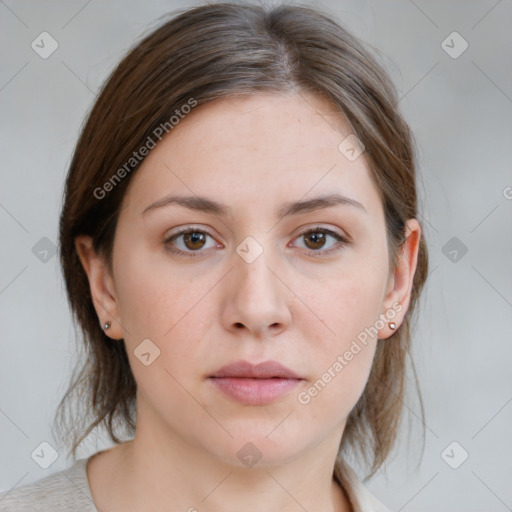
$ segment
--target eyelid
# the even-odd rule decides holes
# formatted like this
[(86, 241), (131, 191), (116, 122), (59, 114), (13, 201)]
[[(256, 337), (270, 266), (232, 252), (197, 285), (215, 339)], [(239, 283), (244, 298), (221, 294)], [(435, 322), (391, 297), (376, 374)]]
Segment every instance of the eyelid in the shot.
[(304, 234), (308, 233), (312, 231), (314, 232), (318, 230), (319, 231), (323, 231), (337, 236), (347, 241), (348, 242), (352, 242), (352, 238), (346, 231), (338, 232), (335, 227), (329, 226), (325, 226), (318, 224), (309, 225), (299, 231), (299, 233), (295, 236), (300, 236)]

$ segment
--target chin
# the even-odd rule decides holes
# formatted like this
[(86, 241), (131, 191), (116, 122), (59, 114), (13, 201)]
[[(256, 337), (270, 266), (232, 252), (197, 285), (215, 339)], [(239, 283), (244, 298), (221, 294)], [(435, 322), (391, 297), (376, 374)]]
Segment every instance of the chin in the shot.
[(312, 446), (319, 443), (320, 439), (307, 442), (303, 435), (295, 437), (285, 430), (278, 432), (280, 427), (276, 428), (277, 423), (266, 422), (264, 431), (246, 426), (241, 427), (238, 431), (234, 429), (228, 429), (234, 438), (223, 436), (223, 444), (217, 443), (213, 448), (214, 456), (228, 464), (239, 467), (270, 467), (291, 462)]

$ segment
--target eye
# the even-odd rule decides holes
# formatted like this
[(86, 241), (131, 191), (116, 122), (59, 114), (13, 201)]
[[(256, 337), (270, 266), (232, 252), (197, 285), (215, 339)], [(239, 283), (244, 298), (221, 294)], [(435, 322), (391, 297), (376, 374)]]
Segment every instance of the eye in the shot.
[[(212, 235), (205, 231), (191, 227), (187, 227), (168, 237), (164, 242), (170, 251), (174, 253), (190, 256), (197, 256), (207, 251), (201, 251), (206, 245), (207, 236), (208, 237), (212, 238)], [(181, 248), (176, 248), (176, 244), (174, 242), (181, 238)]]
[[(170, 252), (187, 256), (199, 256), (208, 249), (219, 246), (214, 243), (208, 247), (207, 242), (207, 237), (214, 238), (207, 231), (189, 226), (165, 238), (164, 243)], [(319, 227), (302, 232), (296, 239), (304, 238), (305, 244), (305, 248), (308, 252), (308, 254), (313, 256), (327, 254), (337, 251), (350, 243), (348, 239), (331, 230)], [(324, 248), (330, 238), (334, 241), (329, 249)], [(180, 241), (179, 245), (176, 241)]]
[[(324, 228), (318, 227), (301, 233), (297, 239), (302, 239), (305, 241), (306, 249), (308, 250), (310, 255), (327, 254), (334, 252), (341, 249), (349, 243), (348, 239), (331, 230)], [(329, 238), (334, 239), (335, 243), (332, 243), (330, 249), (324, 249)]]

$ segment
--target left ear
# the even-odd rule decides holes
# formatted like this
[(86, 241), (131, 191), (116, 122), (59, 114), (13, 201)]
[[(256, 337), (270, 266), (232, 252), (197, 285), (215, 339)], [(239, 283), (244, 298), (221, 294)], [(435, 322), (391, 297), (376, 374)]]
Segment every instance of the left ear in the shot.
[[(392, 329), (388, 327), (387, 320), (385, 326), (379, 332), (378, 339), (385, 339), (391, 336), (399, 327), (406, 313), (409, 306), (414, 276), (416, 269), (420, 242), (422, 233), (420, 223), (415, 219), (409, 219), (406, 224), (406, 238), (399, 250), (397, 266), (389, 278), (387, 291), (383, 304), (383, 309), (381, 318), (391, 318), (385, 313), (392, 309), (397, 312), (393, 319), (388, 320), (396, 323), (396, 328)], [(398, 304), (402, 305), (398, 311)]]

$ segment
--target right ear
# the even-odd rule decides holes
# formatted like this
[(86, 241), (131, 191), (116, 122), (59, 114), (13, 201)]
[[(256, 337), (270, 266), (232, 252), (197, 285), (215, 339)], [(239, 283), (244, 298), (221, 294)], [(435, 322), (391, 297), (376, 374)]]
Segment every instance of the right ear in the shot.
[(86, 235), (80, 235), (75, 238), (75, 247), (83, 267), (88, 277), (91, 294), (94, 306), (101, 326), (110, 321), (112, 326), (104, 332), (110, 337), (114, 339), (120, 339), (124, 336), (120, 324), (117, 319), (120, 318), (114, 283), (113, 279), (109, 272), (107, 264), (103, 257), (99, 255), (93, 250), (92, 237)]

